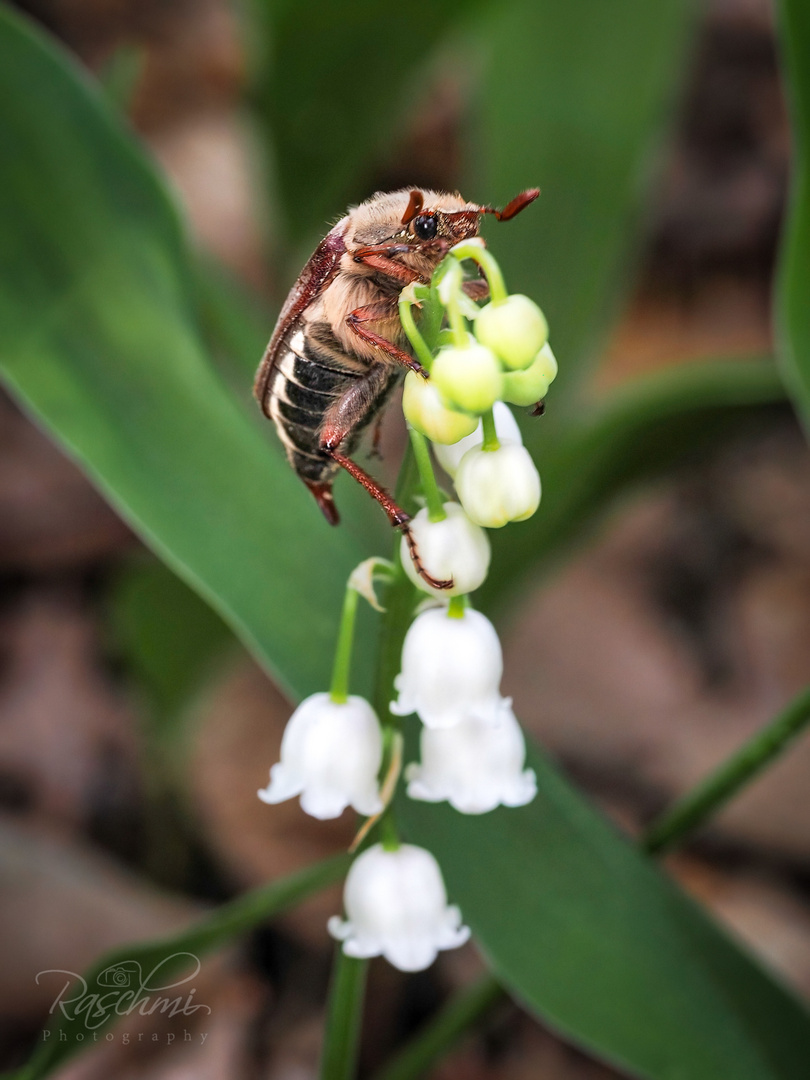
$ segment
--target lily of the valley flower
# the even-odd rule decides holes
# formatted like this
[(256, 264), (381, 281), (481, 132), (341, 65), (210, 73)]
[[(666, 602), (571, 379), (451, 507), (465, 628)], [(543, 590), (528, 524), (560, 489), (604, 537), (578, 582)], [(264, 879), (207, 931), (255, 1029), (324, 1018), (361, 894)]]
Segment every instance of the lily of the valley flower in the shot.
[(474, 341), (465, 345), (447, 345), (440, 350), (433, 363), (430, 380), (449, 405), (469, 413), (479, 415), (489, 410), (501, 395), (503, 377), (500, 363), (492, 350)]
[(429, 851), (406, 843), (394, 850), (387, 850), (379, 843), (365, 850), (354, 862), (346, 879), (344, 891), (345, 920), (335, 916), (329, 920), (328, 928), (333, 937), (340, 941), (345, 955), (361, 958), (383, 956), (395, 967), (408, 972), (424, 970), (435, 960), (438, 951), (457, 947), (469, 940), (469, 928), (462, 925), (460, 910), (455, 906), (448, 906), (446, 892), (438, 864)]
[(432, 587), (418, 574), (410, 557), (406, 539), (402, 539), (401, 554), (402, 565), (414, 584), (424, 591), (440, 597), (465, 595), (480, 587), (487, 575), (491, 554), (489, 541), (481, 526), (472, 523), (459, 504), (447, 502), (444, 506), (445, 518), (440, 521), (431, 521), (427, 507), (418, 512), (410, 523), (410, 530), (418, 548), (421, 562), (429, 574), (438, 580), (453, 580), (453, 587), (446, 590), (439, 590)]
[(426, 382), (420, 375), (410, 371), (406, 376), (404, 384), (402, 404), (404, 415), (411, 426), (435, 443), (444, 444), (451, 444), (474, 431), (477, 422), (476, 418), (449, 407), (432, 380)]
[(512, 294), (501, 300), (493, 300), (479, 312), (475, 321), (475, 337), (495, 353), (509, 370), (520, 370), (529, 366), (548, 338), (548, 325), (541, 309), (529, 298), (520, 294)]
[(525, 805), (534, 798), (537, 788), (534, 770), (524, 769), (526, 750), (524, 736), (507, 700), (499, 722), (493, 725), (477, 719), (466, 719), (450, 728), (434, 729), (423, 727), (421, 735), (421, 763), (409, 765), (405, 774), (408, 781), (407, 794), (412, 798), (429, 802), (447, 801), (458, 811), (469, 814), (485, 813), (501, 805), (512, 807)]
[(485, 723), (497, 723), (508, 704), (501, 697), (499, 690), (503, 667), (501, 646), (496, 632), (489, 620), (479, 612), (469, 609), (460, 617), (451, 616), (446, 608), (427, 610), (418, 615), (407, 632), (403, 648), (401, 670), (394, 683), (399, 698), (389, 706), (395, 715), (408, 715), (415, 712), (426, 726), (433, 728), (448, 728), (467, 719), (477, 719)]
[[(433, 451), (440, 464), (451, 477), (455, 477), (459, 464), (468, 450), (482, 445), (484, 439), (483, 424), (479, 421), (475, 431), (452, 445), (434, 444)], [(522, 438), (519, 426), (508, 405), (501, 401), (496, 401), (493, 407), (493, 412), (497, 437), (501, 443), (514, 443), (522, 446)]]
[(294, 712), (286, 727), (281, 743), (281, 761), (271, 768), (269, 785), (257, 793), (265, 803), (275, 804), (300, 795), (301, 808), (313, 817), (327, 819), (338, 817), (349, 804), (360, 814), (370, 817), (383, 809), (377, 783), (382, 757), (382, 740), (380, 726), (374, 710), (364, 698), (351, 695), (345, 703), (335, 703), (327, 693), (316, 693), (303, 701)]
[(543, 399), (546, 395), (550, 385), (557, 373), (557, 363), (550, 346), (546, 343), (528, 368), (521, 371), (508, 372), (503, 377), (503, 397), (512, 404), (523, 406), (529, 406)]
[(532, 459), (525, 447), (512, 444), (503, 444), (498, 449), (489, 450), (479, 447), (469, 450), (461, 460), (455, 479), (456, 490), (464, 510), (472, 521), (484, 527), (499, 528), (511, 521), (522, 521), (532, 516), (539, 505), (541, 492), (540, 478)]

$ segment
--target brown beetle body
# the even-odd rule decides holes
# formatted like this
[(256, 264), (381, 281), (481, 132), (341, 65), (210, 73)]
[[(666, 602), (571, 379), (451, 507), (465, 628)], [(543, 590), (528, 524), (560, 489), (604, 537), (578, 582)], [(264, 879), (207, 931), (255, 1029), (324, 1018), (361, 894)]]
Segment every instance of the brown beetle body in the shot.
[[(333, 480), (341, 467), (349, 472), (379, 501), (392, 523), (409, 536), (408, 517), (376, 482), (349, 458), (364, 433), (383, 407), (400, 375), (410, 369), (428, 375), (410, 353), (398, 316), (398, 294), (411, 282), (427, 283), (451, 245), (477, 235), (482, 214), (491, 213), (506, 221), (538, 196), (536, 189), (522, 193), (501, 212), (467, 202), (458, 195), (405, 189), (390, 193), (378, 193), (343, 217), (320, 243), (287, 298), (256, 376), (254, 393), (266, 416), (273, 420), (293, 468), (311, 490), (328, 521), (336, 525), (339, 519), (332, 495)], [(413, 543), (410, 550), (418, 569), (423, 572)]]

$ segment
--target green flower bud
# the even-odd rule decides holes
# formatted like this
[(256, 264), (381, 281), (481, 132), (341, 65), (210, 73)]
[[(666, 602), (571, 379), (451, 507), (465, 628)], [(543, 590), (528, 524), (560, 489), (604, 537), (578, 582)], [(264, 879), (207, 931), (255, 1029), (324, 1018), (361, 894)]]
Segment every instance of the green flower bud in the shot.
[(475, 335), (478, 341), (495, 352), (509, 370), (521, 370), (529, 366), (545, 343), (548, 336), (547, 322), (540, 308), (528, 297), (518, 294), (514, 294), (499, 302), (491, 302), (481, 309), (475, 321)]
[(465, 512), (472, 522), (486, 528), (499, 528), (511, 521), (522, 521), (532, 516), (540, 503), (541, 485), (537, 470), (526, 448), (517, 444), (501, 444), (499, 449), (490, 452), (478, 446), (470, 449), (462, 459), (455, 477), (456, 490)]
[(409, 372), (406, 376), (404, 385), (402, 406), (407, 421), (418, 431), (435, 443), (452, 444), (474, 431), (477, 425), (477, 418), (447, 407), (432, 380), (428, 382), (414, 372)]
[(479, 344), (475, 343), (467, 346), (448, 346), (440, 350), (434, 361), (430, 379), (448, 404), (478, 415), (488, 411), (501, 396), (503, 372), (497, 358), (491, 350)]
[(503, 377), (503, 399), (517, 406), (529, 406), (543, 399), (548, 391), (549, 385), (557, 373), (557, 362), (547, 342), (537, 355), (533, 363), (523, 371), (506, 372)]

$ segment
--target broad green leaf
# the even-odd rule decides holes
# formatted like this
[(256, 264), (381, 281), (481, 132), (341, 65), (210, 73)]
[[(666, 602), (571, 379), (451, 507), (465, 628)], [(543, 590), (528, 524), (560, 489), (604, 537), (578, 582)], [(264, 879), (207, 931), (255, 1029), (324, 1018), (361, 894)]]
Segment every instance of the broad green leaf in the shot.
[(0, 315), (0, 372), (13, 393), (39, 420), (56, 431), (63, 445), (160, 556), (222, 614), (288, 689), (297, 693), (323, 685), (346, 574), (366, 552), (344, 529), (330, 530), (271, 439), (246, 419), (207, 359), (194, 321), (192, 287), (176, 215), (154, 171), (112, 115), (102, 97), (59, 51), (36, 36), (5, 6), (0, 13)]
[(216, 659), (234, 639), (225, 624), (202, 598), (181, 581), (165, 564), (150, 558), (141, 558), (131, 561), (115, 578), (107, 599), (108, 614), (114, 649), (126, 658), (128, 675), (134, 679), (144, 694), (157, 737), (171, 736), (175, 730), (173, 722), (188, 700), (211, 674)]
[[(89, 1002), (90, 994), (100, 996), (92, 1012), (71, 1010), (57, 1012), (49, 1028), (50, 1037), (41, 1040), (26, 1066), (7, 1076), (7, 1080), (35, 1080), (48, 1075), (84, 1047), (94, 1031), (101, 1033), (146, 997), (153, 1006), (160, 995), (148, 993), (148, 986), (170, 986), (192, 975), (202, 957), (329, 885), (346, 873), (350, 860), (348, 856), (338, 856), (251, 891), (219, 907), (211, 914), (180, 933), (163, 939), (120, 947), (104, 955), (83, 976), (87, 989), (81, 996)], [(126, 989), (112, 988), (102, 973), (122, 965), (129, 971), (140, 970), (146, 991), (133, 979)], [(176, 998), (184, 989), (180, 986), (175, 993), (163, 992), (162, 998)], [(190, 981), (182, 996), (194, 985)]]
[(297, 3), (254, 0), (260, 42), (268, 52), (256, 57), (256, 101), (269, 143), (284, 220), (293, 236), (324, 231), (324, 224), (341, 216), (350, 201), (359, 201), (372, 193), (363, 189), (375, 160), (394, 145), (413, 118), (414, 101), (421, 102), (417, 79), (441, 45), (456, 35), (484, 0), (414, 0), (407, 4), (381, 4), (373, 0), (355, 0), (350, 8), (324, 0), (303, 0)]
[[(1, 269), (0, 336), (4, 374), (19, 397), (47, 422), (164, 559), (204, 594), (291, 688), (302, 694), (324, 685), (344, 575), (362, 550), (345, 531), (331, 533), (314, 518), (307, 494), (230, 397), (207, 361), (196, 333), (180, 235), (159, 183), (100, 100), (51, 46), (45, 46), (6, 10), (0, 16)], [(445, 865), (450, 890), (469, 918), (494, 968), (534, 1008), (576, 1039), (645, 1076), (661, 1078), (772, 1080), (802, 1076), (808, 1057), (808, 1024), (799, 1007), (597, 816), (541, 758), (534, 760), (542, 792), (532, 807), (474, 818), (410, 802), (403, 810), (413, 836), (434, 849)], [(230, 920), (227, 935), (247, 924)], [(389, 640), (388, 670), (397, 662)]]
[[(491, 534), (493, 550), (492, 571), (478, 598), (487, 606), (502, 608), (529, 576), (570, 554), (617, 499), (642, 485), (694, 463), (735, 435), (748, 434), (773, 420), (769, 407), (785, 401), (785, 390), (773, 361), (730, 359), (678, 365), (638, 379), (611, 393), (600, 405), (582, 409), (582, 414), (557, 431), (557, 437), (535, 455), (544, 488), (540, 509), (529, 521)], [(533, 422), (544, 424), (544, 416)]]
[(528, 758), (538, 777), (538, 796), (527, 808), (498, 810), (482, 816), (463, 816), (448, 808), (401, 799), (397, 810), (407, 825), (409, 838), (429, 848), (440, 861), (451, 900), (458, 902), (478, 944), (498, 979), (518, 998), (566, 1036), (638, 1076), (658, 1080), (805, 1080), (810, 1059), (810, 1018), (796, 1000), (769, 977), (666, 878), (579, 797), (536, 749)]
[(514, 0), (491, 11), (481, 37), (488, 65), (480, 94), (481, 131), (474, 136), (481, 200), (504, 202), (525, 187), (540, 186), (541, 198), (512, 222), (487, 226), (489, 242), (505, 269), (510, 290), (529, 294), (545, 309), (560, 370), (555, 396), (582, 371), (582, 361), (593, 352), (626, 276), (624, 261), (633, 249), (634, 226), (656, 144), (660, 139), (682, 74), (693, 6), (690, 0), (661, 0), (653, 5), (642, 0), (580, 0), (575, 4)]
[(810, 429), (810, 8), (804, 0), (781, 0), (781, 33), (792, 122), (792, 176), (789, 209), (785, 226), (777, 282), (777, 307), (780, 353), (787, 384), (805, 423), (805, 429)]

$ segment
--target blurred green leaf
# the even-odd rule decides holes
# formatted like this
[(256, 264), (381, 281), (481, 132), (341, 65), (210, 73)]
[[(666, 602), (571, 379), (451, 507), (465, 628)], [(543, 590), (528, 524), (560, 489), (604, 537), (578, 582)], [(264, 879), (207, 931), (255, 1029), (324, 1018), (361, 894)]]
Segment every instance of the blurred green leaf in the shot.
[[(317, 520), (308, 495), (235, 404), (210, 366), (199, 343), (181, 238), (162, 187), (99, 97), (54, 48), (43, 44), (5, 9), (0, 16), (0, 146), (3, 154), (0, 178), (0, 265), (6, 287), (0, 298), (0, 334), (4, 375), (22, 401), (46, 421), (163, 558), (210, 601), (292, 689), (302, 693), (324, 686), (345, 574), (363, 552), (346, 531), (330, 532)], [(444, 808), (408, 803), (402, 809), (413, 835), (438, 852), (454, 898), (462, 904), (497, 973), (525, 1000), (576, 1039), (643, 1074), (654, 1078), (773, 1080), (804, 1076), (809, 1049), (807, 1020), (799, 1007), (617, 835), (537, 756), (540, 795), (532, 807), (469, 819)], [(249, 924), (229, 916), (214, 936), (217, 943)]]
[[(524, 188), (537, 185), (542, 189), (540, 200), (511, 224), (490, 223), (486, 229), (512, 291), (529, 293), (543, 308), (550, 322), (552, 343), (561, 366), (556, 393), (581, 376), (585, 357), (593, 357), (608, 316), (628, 276), (621, 272), (633, 247), (638, 213), (652, 166), (682, 75), (694, 4), (689, 0), (659, 0), (654, 5), (640, 0), (581, 0), (574, 4), (514, 0), (493, 9), (480, 36), (489, 63), (480, 93), (481, 132), (476, 137), (474, 167), (479, 179), (473, 197), (502, 203)], [(546, 434), (535, 427), (538, 441)]]
[(276, 446), (245, 418), (206, 358), (195, 326), (193, 288), (176, 215), (157, 176), (84, 75), (62, 53), (36, 35), (5, 6), (0, 11), (0, 275), (0, 369), (8, 386), (25, 406), (49, 427), (146, 541), (230, 623), (290, 692), (301, 694), (324, 684), (346, 574), (368, 552), (343, 529), (331, 531)]
[[(529, 763), (538, 775), (538, 796), (529, 806), (476, 816), (457, 814), (452, 808), (399, 799), (398, 810), (412, 840), (429, 848), (440, 861), (451, 901), (458, 902), (495, 976), (518, 998), (566, 1036), (635, 1075), (658, 1080), (805, 1080), (810, 1056), (810, 1019), (800, 1004), (765, 973), (666, 878), (580, 798), (537, 750), (530, 750)], [(406, 760), (415, 759), (415, 739)]]
[[(776, 367), (772, 361), (727, 359), (677, 365), (634, 380), (608, 395), (597, 407), (582, 408), (582, 415), (567, 424), (536, 458), (544, 486), (540, 510), (530, 521), (491, 534), (493, 557), (491, 574), (478, 596), (486, 608), (504, 607), (527, 578), (541, 569), (548, 571), (553, 561), (570, 554), (574, 546), (582, 541), (616, 500), (644, 483), (695, 463), (734, 435), (751, 432), (773, 420), (768, 408), (785, 401), (785, 390)], [(542, 426), (546, 416), (532, 421)]]
[(413, 107), (415, 78), (445, 42), (458, 32), (485, 0), (412, 0), (407, 4), (380, 4), (374, 0), (356, 0), (350, 8), (324, 0), (280, 3), (270, 0), (253, 0), (260, 30), (257, 36), (270, 51), (256, 58), (255, 99), (271, 149), (284, 221), (295, 239), (307, 233), (324, 233), (326, 222), (341, 216), (371, 170), (371, 163), (395, 142), (408, 118), (407, 110)]
[[(88, 989), (81, 999), (89, 1003), (90, 995), (100, 995), (91, 1011), (60, 1011), (49, 1028), (50, 1038), (40, 1041), (27, 1065), (7, 1076), (8, 1080), (37, 1080), (48, 1075), (87, 1045), (93, 1030), (102, 1033), (130, 1007), (143, 1000), (144, 994), (137, 993), (131, 998), (123, 996), (130, 990), (139, 991), (140, 986), (117, 990), (101, 977), (109, 968), (138, 963), (146, 985), (171, 988), (173, 978), (180, 982), (193, 976), (200, 958), (334, 882), (346, 873), (350, 860), (349, 856), (338, 856), (251, 891), (217, 908), (212, 914), (178, 934), (155, 941), (127, 945), (105, 954), (83, 976)], [(193, 978), (185, 988), (185, 996), (193, 986)], [(164, 992), (162, 1000), (179, 996)], [(153, 994), (150, 1003), (153, 1007), (159, 995)], [(116, 1006), (120, 1001), (123, 1013), (116, 1013)], [(150, 984), (149, 973), (156, 974)]]
[(789, 205), (780, 255), (776, 299), (780, 355), (788, 387), (804, 420), (806, 430), (810, 433), (810, 158), (810, 12), (807, 0), (781, 0), (781, 26), (787, 88), (792, 120), (792, 175)]
[(108, 596), (109, 621), (116, 651), (126, 656), (128, 672), (145, 695), (157, 737), (172, 734), (174, 719), (189, 699), (212, 673), (212, 666), (233, 639), (231, 632), (211, 607), (164, 564), (156, 560), (141, 558), (130, 562), (116, 577)]

